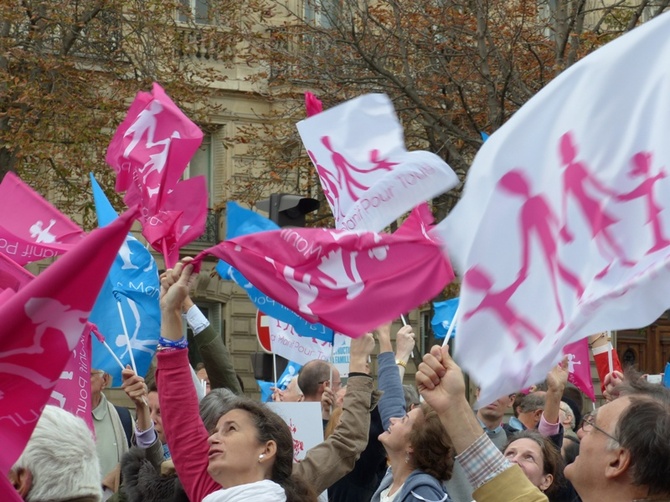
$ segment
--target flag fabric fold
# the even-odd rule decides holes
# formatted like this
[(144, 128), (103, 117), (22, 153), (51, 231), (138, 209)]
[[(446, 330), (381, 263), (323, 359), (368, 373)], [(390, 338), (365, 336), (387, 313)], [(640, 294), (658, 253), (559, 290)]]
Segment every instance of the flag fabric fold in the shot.
[(317, 322), (348, 336), (357, 337), (433, 298), (454, 278), (448, 258), (442, 254), (439, 243), (430, 237), (429, 228), (432, 223), (432, 214), (416, 209), (395, 234), (308, 228), (289, 228), (246, 235), (231, 239), (204, 251), (195, 258), (197, 264), (205, 255), (214, 255), (235, 267), (256, 287), (310, 322)]
[(312, 115), (297, 124), (300, 135), (320, 179), (323, 192), (331, 208), (338, 229), (380, 231), (419, 204), (449, 190), (459, 182), (457, 176), (441, 158), (427, 151), (408, 152), (405, 147), (402, 128), (388, 96), (380, 94), (369, 94), (348, 101), (321, 113), (321, 103), (309, 92), (306, 96), (307, 115)]
[(610, 43), (566, 70), (536, 95), (482, 145), (469, 172), (462, 199), (437, 229), (437, 234), (450, 245), (450, 256), (462, 277), (461, 302), (455, 357), (482, 387), (481, 399), (490, 401), (541, 380), (561, 358), (562, 347), (597, 332), (648, 325), (670, 306), (670, 216), (666, 201), (670, 200), (670, 181), (666, 176), (670, 147), (664, 132), (670, 127), (670, 38), (670, 14), (664, 14)]
[(76, 224), (25, 183), (12, 172), (8, 172), (0, 184), (0, 214), (5, 215), (0, 224), (0, 253), (5, 254), (19, 265), (63, 254), (84, 238), (85, 232)]
[(87, 321), (96, 296), (117, 252), (138, 213), (138, 209), (131, 209), (109, 226), (94, 231), (37, 277), (22, 288), (0, 306), (0, 311), (3, 321), (0, 332), (0, 414), (3, 418), (3, 426), (0, 430), (0, 441), (3, 445), (0, 455), (0, 471), (6, 473), (23, 450), (41, 413), (69, 358), (87, 327)]
[[(239, 271), (221, 259), (216, 266), (217, 273), (224, 279), (232, 280), (245, 290), (251, 300), (257, 308), (272, 318), (282, 321), (292, 326), (298, 335), (313, 338), (332, 343), (334, 334), (333, 330), (318, 323), (310, 323), (276, 300), (263, 293), (246, 279)], [(253, 211), (244, 208), (231, 201), (227, 204), (226, 215), (227, 220), (226, 231), (226, 238), (231, 239), (253, 233), (280, 229), (275, 223)]]

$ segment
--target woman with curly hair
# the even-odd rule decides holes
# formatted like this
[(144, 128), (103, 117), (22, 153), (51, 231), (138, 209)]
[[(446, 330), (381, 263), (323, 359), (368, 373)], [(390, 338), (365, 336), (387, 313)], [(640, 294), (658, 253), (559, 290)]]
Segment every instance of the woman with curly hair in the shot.
[[(372, 502), (389, 501), (397, 502), (432, 501), (447, 501), (448, 497), (441, 483), (451, 477), (453, 466), (453, 456), (450, 438), (436, 413), (427, 404), (416, 407), (406, 413), (404, 394), (390, 339), (390, 325), (384, 325), (377, 330), (380, 342), (379, 367), (379, 388), (385, 392), (379, 403), (379, 410), (386, 430), (379, 436), (379, 440), (386, 450), (390, 466), (371, 500)], [(399, 331), (397, 336), (414, 338), (411, 327), (405, 326)]]

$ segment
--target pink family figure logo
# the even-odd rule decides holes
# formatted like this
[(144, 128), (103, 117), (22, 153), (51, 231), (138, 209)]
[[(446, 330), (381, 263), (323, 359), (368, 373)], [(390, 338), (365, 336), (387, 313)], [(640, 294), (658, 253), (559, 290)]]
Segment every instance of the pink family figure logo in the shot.
[(30, 228), (29, 231), (32, 238), (34, 238), (36, 243), (45, 243), (49, 244), (57, 242), (56, 235), (50, 232), (53, 227), (56, 223), (56, 219), (50, 219), (49, 225), (45, 228), (43, 228), (44, 223), (40, 220), (36, 221)]
[(591, 234), (601, 254), (609, 264), (595, 276), (600, 279), (606, 274), (610, 267), (614, 258), (629, 268), (636, 263), (627, 259), (622, 248), (616, 241), (610, 227), (618, 222), (617, 218), (607, 212), (604, 208), (601, 200), (593, 194), (597, 193), (614, 198), (618, 196), (616, 192), (606, 186), (597, 179), (584, 163), (576, 160), (578, 152), (571, 133), (567, 132), (560, 139), (559, 150), (561, 163), (564, 167), (563, 174), (562, 208), (563, 220), (563, 226), (561, 230), (561, 238), (566, 242), (571, 242), (574, 237), (568, 228), (567, 213), (568, 197), (572, 197), (578, 205), (583, 217), (591, 230)]
[(542, 195), (532, 195), (529, 183), (523, 171), (519, 170), (512, 170), (502, 176), (498, 183), (498, 188), (505, 192), (522, 198), (523, 202), (520, 212), (519, 219), (522, 241), (522, 257), (521, 268), (517, 276), (526, 279), (530, 265), (530, 258), (531, 240), (534, 234), (538, 240), (548, 268), (555, 303), (560, 319), (559, 330), (566, 324), (558, 290), (558, 284), (556, 274), (575, 291), (577, 298), (581, 298), (585, 290), (578, 277), (565, 267), (558, 257), (557, 238), (560, 226), (560, 222), (547, 201)]
[(137, 147), (145, 133), (147, 137), (147, 144), (153, 144), (157, 125), (156, 115), (163, 111), (163, 107), (159, 100), (152, 100), (148, 109), (142, 110), (138, 115), (136, 120), (127, 130), (124, 134), (124, 138), (131, 135), (131, 141), (127, 146), (122, 157), (128, 158), (133, 150)]
[(664, 237), (660, 217), (663, 207), (659, 204), (654, 196), (655, 184), (666, 177), (665, 169), (661, 168), (657, 174), (651, 176), (651, 164), (652, 154), (649, 152), (638, 152), (631, 158), (631, 168), (629, 174), (633, 178), (638, 177), (642, 178), (642, 182), (630, 192), (616, 195), (616, 199), (620, 201), (630, 201), (639, 198), (643, 198), (646, 204), (647, 214), (647, 224), (651, 224), (654, 243), (652, 247), (648, 250), (646, 255), (670, 246), (670, 241)]
[(320, 178), (324, 194), (332, 209), (336, 220), (339, 220), (345, 216), (343, 212), (341, 211), (339, 201), (340, 193), (339, 193), (341, 186), (339, 180), (335, 178), (335, 175), (322, 166), (318, 161), (312, 151), (308, 150), (307, 152), (315, 167)]
[(377, 149), (370, 150), (370, 159), (373, 165), (371, 168), (367, 169), (360, 168), (354, 165), (345, 158), (343, 154), (337, 151), (331, 144), (331, 140), (329, 136), (322, 136), (321, 142), (331, 154), (331, 161), (334, 167), (337, 171), (337, 181), (340, 188), (345, 188), (350, 197), (353, 201), (357, 201), (360, 196), (356, 191), (364, 192), (371, 187), (363, 183), (357, 178), (356, 174), (366, 174), (378, 170), (391, 171), (392, 166), (397, 165), (387, 160), (378, 158), (379, 153)]
[(28, 380), (45, 389), (52, 388), (58, 378), (53, 381), (38, 371), (38, 365), (27, 366), (9, 360), (16, 356), (44, 355), (48, 357), (42, 344), (42, 340), (48, 330), (59, 332), (65, 340), (69, 351), (73, 351), (81, 334), (85, 327), (89, 312), (72, 309), (68, 305), (64, 305), (55, 299), (47, 298), (31, 298), (26, 304), (24, 308), (26, 315), (35, 326), (31, 345), (0, 352), (0, 373), (11, 374)]
[(490, 310), (500, 319), (516, 343), (515, 352), (524, 349), (528, 341), (535, 342), (540, 342), (543, 338), (542, 332), (528, 320), (522, 317), (510, 304), (510, 299), (525, 279), (525, 275), (519, 275), (511, 285), (499, 291), (493, 291), (493, 282), (489, 275), (479, 266), (474, 266), (467, 271), (463, 278), (463, 284), (474, 290), (483, 292), (484, 296), (478, 306), (463, 315), (463, 319), (467, 320), (481, 311)]

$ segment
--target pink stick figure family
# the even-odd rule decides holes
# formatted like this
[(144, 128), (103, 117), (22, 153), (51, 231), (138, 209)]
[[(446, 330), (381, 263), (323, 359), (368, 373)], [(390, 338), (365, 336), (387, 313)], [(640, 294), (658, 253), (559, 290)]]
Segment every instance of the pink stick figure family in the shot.
[(608, 197), (623, 203), (641, 198), (646, 201), (647, 219), (645, 225), (651, 225), (653, 244), (646, 252), (648, 254), (670, 246), (670, 241), (664, 237), (660, 217), (662, 209), (654, 195), (655, 184), (666, 176), (663, 168), (655, 175), (651, 175), (651, 152), (637, 152), (631, 159), (630, 177), (642, 177), (641, 183), (629, 192), (619, 193), (602, 184), (583, 162), (577, 160), (577, 149), (569, 131), (560, 138), (559, 149), (563, 186), (561, 201), (562, 219), (556, 214), (543, 194), (533, 194), (524, 170), (516, 169), (505, 173), (498, 182), (497, 188), (504, 193), (521, 198), (523, 202), (519, 212), (519, 222), (521, 230), (521, 267), (513, 284), (499, 290), (493, 290), (493, 280), (479, 264), (472, 267), (464, 274), (463, 283), (474, 290), (483, 292), (484, 296), (478, 306), (463, 315), (466, 320), (484, 310), (491, 310), (506, 327), (517, 344), (515, 350), (522, 350), (528, 341), (538, 342), (542, 340), (542, 332), (528, 320), (519, 314), (510, 304), (510, 299), (527, 277), (531, 258), (531, 242), (534, 237), (537, 241), (549, 272), (552, 294), (560, 322), (558, 331), (565, 326), (565, 318), (559, 295), (558, 283), (559, 279), (573, 291), (579, 301), (585, 290), (578, 276), (569, 270), (558, 256), (558, 239), (569, 243), (575, 238), (568, 228), (567, 213), (568, 198), (573, 199), (589, 229), (601, 255), (609, 264), (596, 275), (595, 280), (604, 277), (614, 262), (618, 262), (625, 267), (632, 267), (636, 262), (625, 254), (624, 250), (616, 240), (611, 227), (620, 220), (608, 212), (597, 195)]

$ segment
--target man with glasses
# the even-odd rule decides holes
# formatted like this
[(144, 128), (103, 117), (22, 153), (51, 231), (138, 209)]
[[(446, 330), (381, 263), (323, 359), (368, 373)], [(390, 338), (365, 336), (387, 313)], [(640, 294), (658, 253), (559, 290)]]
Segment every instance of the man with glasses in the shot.
[(670, 500), (670, 391), (660, 386), (650, 384), (631, 374), (621, 390), (621, 397), (601, 407), (594, 413), (586, 416), (583, 421), (579, 456), (565, 470), (566, 477), (570, 480), (584, 502), (603, 500), (611, 501), (656, 500)]
[[(621, 388), (621, 397), (601, 407), (596, 414), (587, 418), (583, 424), (584, 433), (577, 458), (565, 470), (566, 477), (570, 480), (583, 502), (601, 502), (670, 501), (670, 390), (657, 385), (649, 384), (636, 376), (628, 375), (628, 383)], [(469, 412), (469, 405), (464, 395), (465, 385), (462, 372), (450, 356), (447, 348), (436, 346), (425, 356), (417, 371), (417, 385), (426, 402), (435, 409), (452, 440), (457, 456), (475, 490), (473, 496), (479, 502), (543, 502), (547, 499), (524, 475), (519, 468), (505, 459), (488, 437), (481, 432), (481, 426)]]

